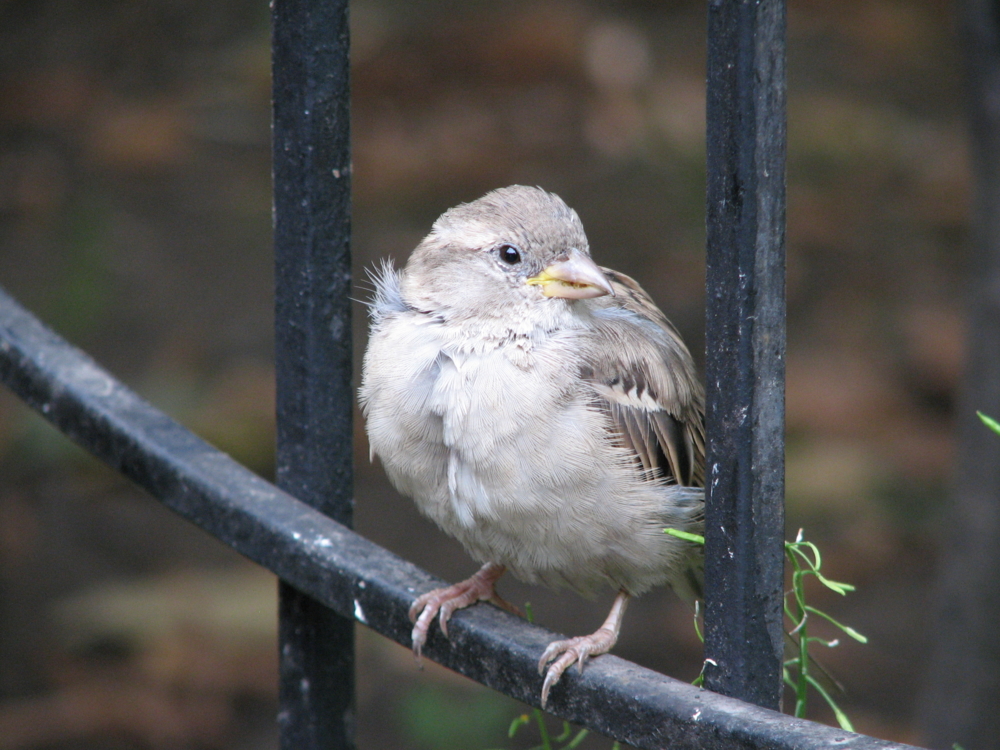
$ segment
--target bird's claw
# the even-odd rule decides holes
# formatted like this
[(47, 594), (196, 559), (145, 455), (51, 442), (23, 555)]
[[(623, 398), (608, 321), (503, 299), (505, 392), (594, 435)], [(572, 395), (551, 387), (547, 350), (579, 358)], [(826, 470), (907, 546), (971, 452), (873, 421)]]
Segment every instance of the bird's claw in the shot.
[(456, 586), (432, 590), (419, 597), (409, 609), (409, 617), (414, 626), (411, 632), (412, 646), (416, 660), (420, 665), (422, 660), (422, 649), (426, 642), (431, 625), (434, 619), (438, 617), (442, 633), (448, 638), (447, 625), (448, 620), (458, 605), (453, 604)]
[(538, 663), (539, 674), (545, 674), (541, 694), (541, 708), (545, 708), (551, 688), (558, 682), (563, 674), (576, 662), (579, 671), (582, 675), (587, 658), (608, 652), (613, 646), (618, 636), (603, 628), (592, 634), (553, 642), (545, 649)]
[(409, 618), (414, 624), (411, 634), (412, 648), (418, 665), (422, 666), (422, 649), (426, 641), (430, 625), (440, 606), (433, 603), (434, 597), (446, 589), (436, 589), (419, 597), (410, 608), (408, 612)]
[(425, 644), (433, 620), (437, 617), (443, 636), (448, 637), (448, 622), (455, 611), (481, 601), (490, 601), (505, 609), (516, 613), (517, 609), (497, 595), (494, 588), (496, 581), (504, 571), (503, 566), (488, 564), (470, 578), (448, 587), (436, 589), (419, 596), (409, 608), (408, 615), (414, 626), (411, 633), (412, 645), (417, 662), (421, 663), (422, 649)]

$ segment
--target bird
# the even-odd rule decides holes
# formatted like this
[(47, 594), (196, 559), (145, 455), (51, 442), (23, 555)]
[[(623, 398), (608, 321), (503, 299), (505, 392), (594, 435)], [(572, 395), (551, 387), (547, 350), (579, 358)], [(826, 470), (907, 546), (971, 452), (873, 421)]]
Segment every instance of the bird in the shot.
[(655, 586), (668, 585), (689, 602), (700, 597), (704, 560), (700, 546), (663, 532), (666, 527), (701, 535), (704, 525), (704, 391), (689, 351), (678, 332), (639, 284), (627, 275), (595, 264), (580, 217), (560, 197), (539, 187), (512, 185), (449, 209), (439, 217), (400, 270), (387, 261), (371, 273), (374, 292), (369, 304), (370, 330), (359, 393), (372, 459), (378, 456), (392, 484), (483, 566), (468, 580), (420, 595), (410, 609), (413, 648), (418, 660), (435, 617), (444, 635), (453, 612), (485, 600), (517, 614), (518, 610), (497, 594), (495, 584), (506, 571), (527, 582), (568, 588), (588, 597), (609, 587), (617, 593), (607, 619), (595, 633), (551, 642), (539, 659), (542, 707), (567, 668), (609, 651), (616, 644), (627, 602)]

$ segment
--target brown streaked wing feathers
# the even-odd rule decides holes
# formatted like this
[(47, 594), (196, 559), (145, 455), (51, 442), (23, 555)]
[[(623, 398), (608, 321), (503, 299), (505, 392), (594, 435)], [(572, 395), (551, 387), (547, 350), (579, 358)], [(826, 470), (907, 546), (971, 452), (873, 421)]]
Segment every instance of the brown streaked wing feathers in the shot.
[[(662, 337), (637, 324), (624, 330), (621, 325), (599, 327), (598, 336), (582, 375), (593, 383), (615, 431), (623, 445), (635, 453), (637, 463), (654, 478), (691, 486), (703, 486), (705, 441), (703, 420), (704, 396), (688, 352), (677, 331), (634, 280), (615, 271), (602, 268), (612, 282), (617, 296), (595, 299), (592, 304), (599, 308), (623, 308), (650, 321), (662, 332)], [(660, 409), (648, 409), (650, 398)]]

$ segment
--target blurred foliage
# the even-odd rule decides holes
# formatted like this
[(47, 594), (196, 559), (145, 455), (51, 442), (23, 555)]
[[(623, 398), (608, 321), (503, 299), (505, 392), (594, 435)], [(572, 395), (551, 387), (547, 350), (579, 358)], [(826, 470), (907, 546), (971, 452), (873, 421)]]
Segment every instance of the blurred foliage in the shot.
[(471, 696), (465, 691), (457, 692), (432, 686), (407, 694), (400, 707), (402, 725), (414, 748), (432, 748), (436, 750), (466, 750), (470, 748), (483, 748), (503, 743), (513, 709), (518, 703), (491, 691), (477, 691)]

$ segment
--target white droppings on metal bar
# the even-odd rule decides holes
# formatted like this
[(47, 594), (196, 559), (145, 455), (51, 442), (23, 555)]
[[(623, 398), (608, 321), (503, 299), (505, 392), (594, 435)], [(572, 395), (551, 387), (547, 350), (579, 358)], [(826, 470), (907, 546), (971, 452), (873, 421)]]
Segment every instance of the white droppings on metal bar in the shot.
[(104, 371), (91, 362), (78, 360), (74, 362), (72, 377), (66, 380), (73, 381), (92, 391), (97, 395), (103, 397), (111, 395), (115, 388), (115, 380)]
[(363, 624), (368, 624), (367, 620), (359, 601), (356, 598), (354, 601), (354, 615), (355, 619)]
[(700, 706), (695, 712), (692, 717), (693, 721), (698, 721), (700, 718), (702, 714), (702, 709)]

